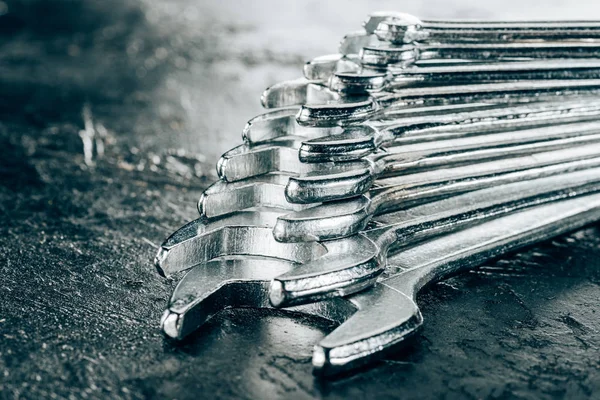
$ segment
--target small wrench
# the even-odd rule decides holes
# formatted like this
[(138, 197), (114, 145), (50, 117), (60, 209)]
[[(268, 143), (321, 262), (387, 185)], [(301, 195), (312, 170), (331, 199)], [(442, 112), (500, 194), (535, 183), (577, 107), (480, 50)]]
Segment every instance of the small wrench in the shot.
[(375, 34), (379, 40), (400, 44), (406, 43), (421, 42), (455, 43), (459, 42), (499, 42), (503, 43), (519, 41), (552, 41), (600, 39), (600, 22), (596, 21), (482, 21), (475, 20), (455, 21), (431, 20), (422, 21), (412, 15), (400, 13), (391, 13), (383, 19), (381, 17), (386, 13), (379, 13), (365, 21), (365, 30), (368, 26), (369, 33)]

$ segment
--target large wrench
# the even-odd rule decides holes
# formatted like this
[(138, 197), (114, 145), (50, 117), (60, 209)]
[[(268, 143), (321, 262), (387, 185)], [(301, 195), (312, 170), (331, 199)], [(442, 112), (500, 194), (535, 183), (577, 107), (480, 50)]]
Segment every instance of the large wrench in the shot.
[[(512, 183), (463, 194), (380, 216), (371, 224), (372, 228), (362, 232), (346, 232), (356, 226), (351, 219), (341, 220), (332, 216), (332, 223), (341, 225), (336, 233), (341, 239), (310, 245), (306, 242), (291, 244), (274, 243), (272, 231), (277, 213), (257, 212), (240, 213), (212, 221), (196, 220), (177, 231), (164, 243), (156, 259), (158, 268), (168, 274), (186, 269), (218, 257), (236, 255), (268, 256), (302, 264), (287, 274), (277, 278), (271, 288), (271, 302), (278, 306), (355, 292), (369, 286), (383, 270), (388, 249), (411, 243), (439, 233), (457, 229), (464, 225), (549, 201), (590, 192), (600, 188), (600, 175), (597, 167), (579, 171)], [(320, 221), (327, 229), (330, 217), (325, 212)], [(333, 212), (331, 205), (316, 210)], [(313, 235), (317, 229), (309, 229), (303, 235)], [(344, 205), (340, 204), (336, 213), (345, 212)]]
[[(498, 218), (455, 233), (439, 237), (405, 250), (387, 261), (401, 272), (390, 274), (371, 289), (347, 298), (335, 298), (321, 302), (293, 308), (289, 311), (316, 315), (342, 324), (324, 339), (314, 348), (313, 363), (316, 373), (335, 374), (378, 359), (417, 332), (424, 321), (415, 300), (417, 294), (424, 286), (465, 269), (475, 267), (490, 258), (581, 227), (598, 219), (600, 208), (600, 194), (586, 196), (543, 205)], [(293, 268), (295, 264), (282, 260), (246, 257), (213, 261), (193, 269), (181, 280), (173, 294), (161, 322), (163, 330), (169, 337), (182, 338), (200, 327), (210, 318), (225, 307), (270, 307), (268, 289), (271, 279), (285, 271)]]

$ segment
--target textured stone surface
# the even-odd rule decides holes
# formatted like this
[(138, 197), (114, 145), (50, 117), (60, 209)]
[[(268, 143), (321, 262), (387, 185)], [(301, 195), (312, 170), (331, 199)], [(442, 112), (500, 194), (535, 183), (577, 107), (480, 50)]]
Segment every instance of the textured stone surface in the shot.
[(600, 231), (594, 226), (494, 262), (474, 273), (464, 274), (433, 287), (421, 296), (426, 328), (412, 347), (364, 372), (332, 382), (319, 382), (311, 376), (310, 356), (313, 344), (334, 327), (320, 320), (292, 318), (271, 311), (233, 310), (222, 313), (182, 345), (165, 340), (158, 328), (159, 318), (175, 282), (160, 278), (151, 264), (156, 247), (169, 233), (196, 215), (195, 202), (201, 192), (215, 177), (213, 164), (220, 153), (238, 143), (243, 122), (259, 112), (258, 95), (263, 88), (279, 80), (296, 77), (305, 58), (333, 51), (341, 33), (355, 29), (369, 9), (401, 9), (428, 17), (593, 17), (600, 7), (593, 2), (552, 2), (541, 9), (515, 1), (487, 4), (467, 2), (377, 2), (334, 3), (257, 1), (242, 3), (230, 1), (208, 2), (60, 1), (25, 0), (0, 3), (0, 85), (0, 398), (275, 398), (517, 398), (597, 398), (600, 392)]

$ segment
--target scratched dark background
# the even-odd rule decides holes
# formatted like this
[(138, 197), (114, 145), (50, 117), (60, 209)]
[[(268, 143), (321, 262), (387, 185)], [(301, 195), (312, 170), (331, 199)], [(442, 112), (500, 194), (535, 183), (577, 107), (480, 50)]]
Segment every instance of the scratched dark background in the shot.
[(195, 201), (215, 176), (214, 164), (219, 154), (241, 141), (240, 133), (245, 121), (260, 112), (259, 93), (271, 83), (299, 76), (303, 61), (333, 51), (344, 32), (355, 30), (369, 10), (398, 9), (424, 17), (539, 18), (600, 18), (598, 1), (412, 1), (293, 2), (267, 1), (98, 1), (0, 0), (0, 398), (16, 398), (162, 398), (185, 399), (208, 398), (528, 398), (600, 398), (600, 233), (597, 225), (491, 263), (480, 271), (468, 273), (432, 287), (421, 297), (426, 327), (413, 346), (367, 371), (332, 382), (320, 382), (311, 377), (311, 346), (333, 328), (323, 321), (294, 319), (269, 311), (238, 310), (224, 312), (181, 346), (165, 340), (157, 323), (175, 282), (158, 277), (151, 262), (158, 244), (172, 231), (196, 216)]

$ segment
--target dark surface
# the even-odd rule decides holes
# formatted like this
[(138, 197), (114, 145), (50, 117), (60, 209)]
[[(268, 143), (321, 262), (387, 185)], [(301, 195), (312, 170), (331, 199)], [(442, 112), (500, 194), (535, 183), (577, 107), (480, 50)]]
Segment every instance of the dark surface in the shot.
[[(432, 287), (421, 298), (426, 327), (413, 346), (369, 370), (334, 382), (318, 382), (312, 377), (310, 359), (313, 344), (333, 328), (324, 321), (293, 318), (272, 311), (238, 310), (224, 312), (184, 344), (171, 343), (160, 334), (158, 321), (175, 282), (158, 277), (151, 263), (158, 244), (172, 231), (196, 216), (195, 203), (203, 188), (216, 178), (212, 169), (218, 154), (239, 142), (243, 122), (259, 112), (258, 95), (265, 86), (298, 75), (304, 59), (332, 51), (341, 33), (355, 29), (368, 10), (400, 8), (393, 2), (320, 5), (316, 1), (284, 6), (274, 1), (201, 3), (188, 1), (156, 3), (111, 0), (95, 1), (34, 1), (0, 2), (0, 84), (0, 398), (21, 398), (343, 398), (589, 398), (600, 397), (600, 231), (595, 226), (497, 261), (477, 272), (468, 273)], [(599, 6), (582, 2), (575, 7), (564, 2), (548, 3), (540, 16), (536, 7), (515, 1), (483, 6), (458, 1), (450, 3), (413, 3), (403, 10), (430, 17), (516, 17), (554, 17), (593, 17)]]

